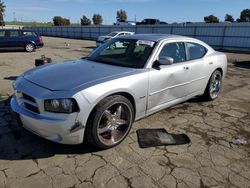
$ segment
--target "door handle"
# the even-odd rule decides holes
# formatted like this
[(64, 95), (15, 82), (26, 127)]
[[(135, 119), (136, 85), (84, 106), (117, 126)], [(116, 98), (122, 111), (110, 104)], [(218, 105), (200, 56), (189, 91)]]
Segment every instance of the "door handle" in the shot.
[(182, 67), (185, 69), (183, 70), (188, 70), (190, 68), (187, 66)]
[(209, 65), (212, 65), (213, 63), (214, 62), (209, 62)]

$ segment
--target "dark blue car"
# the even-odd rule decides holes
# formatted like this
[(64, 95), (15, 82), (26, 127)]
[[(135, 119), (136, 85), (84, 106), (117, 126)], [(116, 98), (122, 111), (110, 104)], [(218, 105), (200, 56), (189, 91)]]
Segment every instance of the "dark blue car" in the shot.
[(25, 51), (30, 52), (35, 51), (35, 49), (43, 47), (44, 44), (43, 41), (42, 37), (38, 35), (38, 34), (34, 32), (29, 30), (11, 29), (0, 29), (0, 49), (8, 50), (17, 49), (24, 49)]

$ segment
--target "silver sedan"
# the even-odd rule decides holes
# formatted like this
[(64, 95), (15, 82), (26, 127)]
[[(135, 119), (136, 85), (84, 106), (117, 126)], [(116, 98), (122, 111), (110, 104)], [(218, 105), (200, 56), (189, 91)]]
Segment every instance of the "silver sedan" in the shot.
[(63, 144), (81, 144), (86, 137), (88, 142), (101, 148), (110, 148), (122, 142), (128, 134), (134, 121), (166, 108), (200, 95), (206, 100), (213, 100), (217, 98), (221, 89), (222, 81), (225, 76), (227, 67), (227, 59), (225, 54), (216, 51), (200, 40), (181, 36), (154, 34), (140, 34), (115, 38), (95, 49), (86, 57), (78, 60), (41, 66), (30, 70), (21, 75), (13, 84), (15, 93), (11, 100), (12, 110), (19, 114), (22, 123), (25, 128), (42, 137)]

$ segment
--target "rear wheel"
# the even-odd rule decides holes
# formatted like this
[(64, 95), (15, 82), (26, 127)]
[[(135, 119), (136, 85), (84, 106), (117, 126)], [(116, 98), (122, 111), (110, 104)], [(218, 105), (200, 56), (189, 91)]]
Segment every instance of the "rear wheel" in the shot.
[(222, 82), (222, 75), (220, 71), (219, 70), (215, 70), (211, 76), (210, 78), (204, 94), (205, 95), (203, 95), (206, 100), (211, 100), (209, 101), (216, 99), (218, 96), (221, 90)]
[(126, 98), (122, 96), (118, 95), (114, 95), (106, 98), (97, 105), (91, 114), (88, 121), (85, 134), (87, 138), (88, 142), (100, 148), (105, 149), (113, 147), (119, 144), (125, 139), (129, 132), (131, 128), (134, 118), (134, 110), (132, 105), (130, 101)]
[(32, 52), (36, 49), (35, 48), (34, 44), (29, 43), (25, 45), (25, 51), (28, 52)]

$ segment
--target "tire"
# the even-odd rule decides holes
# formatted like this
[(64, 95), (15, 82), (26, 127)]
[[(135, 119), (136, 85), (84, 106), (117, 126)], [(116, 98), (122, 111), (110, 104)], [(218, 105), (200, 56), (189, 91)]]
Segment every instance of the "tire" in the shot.
[(91, 113), (86, 126), (85, 137), (89, 143), (99, 148), (103, 149), (107, 149), (115, 146), (121, 143), (126, 137), (129, 133), (133, 123), (134, 119), (134, 109), (130, 101), (126, 98), (120, 95), (114, 95), (106, 98), (101, 101), (94, 109)]
[(217, 98), (221, 90), (222, 82), (222, 75), (220, 71), (219, 70), (215, 70), (211, 76), (208, 83), (205, 91), (203, 95), (204, 99), (210, 101), (211, 101)]
[(27, 52), (31, 52), (35, 51), (35, 45), (30, 43), (29, 43), (25, 45), (25, 51)]

